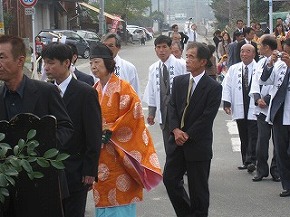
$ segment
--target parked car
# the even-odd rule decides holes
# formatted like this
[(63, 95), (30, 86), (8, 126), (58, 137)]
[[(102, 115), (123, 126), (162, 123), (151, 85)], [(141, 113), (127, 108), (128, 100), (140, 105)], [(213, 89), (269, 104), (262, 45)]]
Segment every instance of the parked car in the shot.
[(68, 30), (54, 30), (48, 29), (46, 30), (41, 30), (38, 35), (39, 37), (40, 35), (41, 41), (45, 44), (47, 44), (54, 41), (60, 41), (66, 43), (72, 43), (76, 45), (79, 55), (86, 59), (89, 58), (90, 54), (90, 46), (88, 42), (82, 37), (74, 31)]
[(83, 30), (77, 30), (77, 34), (78, 34), (86, 40), (89, 44), (91, 48), (97, 44), (99, 41), (100, 43), (100, 39), (99, 35), (94, 32)]
[(140, 32), (140, 29), (144, 31), (145, 31), (146, 35), (146, 39), (149, 40), (153, 39), (153, 34), (146, 29), (146, 28), (134, 25), (127, 25), (127, 29), (133, 36), (133, 40), (136, 40), (134, 39), (134, 35), (136, 32)]

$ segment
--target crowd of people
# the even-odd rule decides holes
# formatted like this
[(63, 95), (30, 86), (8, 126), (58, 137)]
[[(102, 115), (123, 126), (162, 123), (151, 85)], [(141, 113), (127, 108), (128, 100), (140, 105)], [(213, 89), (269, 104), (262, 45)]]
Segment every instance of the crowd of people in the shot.
[[(18, 37), (6, 35), (0, 36), (0, 80), (4, 80), (4, 85), (0, 87), (1, 111), (0, 116), (2, 120), (9, 120), (18, 114), (28, 112), (39, 116), (52, 115), (57, 118), (57, 135), (60, 151), (71, 155), (65, 162), (65, 176), (60, 179), (61, 185), (62, 205), (65, 217), (84, 217), (87, 193), (92, 188), (97, 217), (105, 216), (126, 217), (136, 216), (136, 203), (143, 200), (143, 189), (151, 190), (163, 180), (170, 200), (177, 216), (208, 216), (209, 200), (209, 188), (208, 184), (212, 156), (213, 124), (221, 102), (226, 113), (236, 121), (240, 138), (242, 165), (237, 168), (256, 174), (252, 181), (258, 182), (271, 174), (273, 181), (282, 183), (281, 197), (290, 196), (289, 125), (290, 94), (289, 90), (290, 58), (290, 42), (289, 33), (278, 22), (274, 34), (268, 34), (261, 31), (261, 25), (257, 24), (246, 28), (242, 20), (238, 20), (232, 39), (228, 32), (217, 30), (214, 34), (214, 45), (198, 42), (199, 37), (196, 24), (189, 22), (183, 33), (179, 32), (176, 24), (172, 26), (173, 33), (169, 36), (161, 35), (154, 40), (154, 49), (158, 60), (149, 67), (148, 80), (143, 97), (141, 100), (138, 73), (134, 65), (120, 57), (121, 39), (116, 33), (109, 33), (103, 37), (101, 42), (91, 49), (90, 66), (93, 77), (77, 70), (75, 65), (78, 55), (74, 45), (53, 42), (45, 46), (36, 40), (38, 44), (37, 55), (43, 58), (43, 81), (33, 80), (22, 74), (26, 55), (23, 40)], [(149, 125), (159, 124), (162, 132), (166, 159), (163, 176), (151, 136), (145, 124), (146, 120)], [(17, 201), (17, 192), (13, 191), (4, 205), (0, 206), (0, 216), (9, 217), (15, 210), (14, 205)], [(271, 166), (267, 164), (271, 134), (273, 138), (274, 152)], [(142, 100), (148, 104), (148, 115), (145, 119), (142, 108)], [(185, 173), (188, 180), (188, 192), (184, 187)], [(25, 102), (31, 102), (34, 106), (27, 107)], [(186, 60), (182, 55), (185, 49)]]

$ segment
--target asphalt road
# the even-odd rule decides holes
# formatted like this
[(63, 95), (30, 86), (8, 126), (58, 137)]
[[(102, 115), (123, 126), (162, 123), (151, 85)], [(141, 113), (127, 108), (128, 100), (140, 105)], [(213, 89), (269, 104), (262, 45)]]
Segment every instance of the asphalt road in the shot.
[[(279, 194), (281, 190), (281, 183), (273, 182), (270, 177), (260, 182), (256, 183), (251, 180), (255, 174), (250, 174), (245, 171), (240, 171), (236, 168), (241, 164), (241, 157), (239, 149), (239, 143), (237, 146), (238, 137), (235, 123), (220, 109), (216, 118), (214, 126), (214, 144), (213, 142), (214, 155), (211, 166), (211, 170), (209, 183), (210, 187), (210, 202), (209, 217), (216, 217), (290, 217), (290, 198), (280, 198)], [(168, 198), (164, 185), (161, 182), (158, 187), (149, 192), (144, 191), (144, 201), (137, 204), (137, 217), (171, 217), (176, 216)], [(142, 93), (147, 82), (148, 68), (157, 58), (154, 51), (153, 41), (151, 39), (145, 46), (137, 45), (132, 45), (124, 46), (120, 53), (121, 57), (133, 63), (137, 68), (139, 76)], [(161, 130), (156, 123), (154, 126), (150, 126), (149, 129), (152, 135), (161, 165), (163, 166), (165, 161), (165, 155), (162, 141)], [(94, 205), (91, 193), (89, 193), (88, 198), (86, 217), (94, 217)], [(89, 65), (88, 60), (80, 59), (78, 62), (78, 69), (82, 70), (89, 73)], [(144, 111), (147, 115), (146, 105), (144, 105)]]

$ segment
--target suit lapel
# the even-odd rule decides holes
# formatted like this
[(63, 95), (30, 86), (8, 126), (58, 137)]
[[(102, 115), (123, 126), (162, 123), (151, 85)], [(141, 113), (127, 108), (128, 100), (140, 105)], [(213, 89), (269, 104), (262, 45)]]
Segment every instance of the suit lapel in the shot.
[(65, 92), (63, 96), (63, 99), (65, 103), (66, 107), (68, 106), (72, 98), (72, 97), (75, 93), (75, 88), (77, 84), (77, 80), (74, 78), (72, 78), (67, 87)]

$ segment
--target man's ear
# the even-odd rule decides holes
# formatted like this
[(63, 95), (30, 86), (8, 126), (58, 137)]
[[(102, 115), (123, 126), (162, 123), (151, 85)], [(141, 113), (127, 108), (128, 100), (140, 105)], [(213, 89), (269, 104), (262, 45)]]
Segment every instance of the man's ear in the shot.
[(25, 56), (19, 56), (17, 59), (17, 65), (22, 67), (24, 64), (26, 60)]

